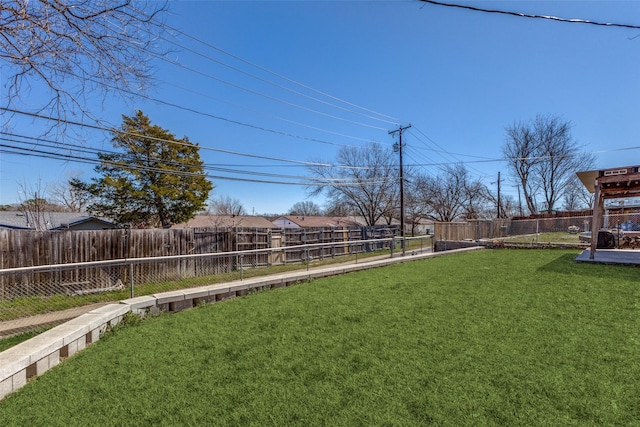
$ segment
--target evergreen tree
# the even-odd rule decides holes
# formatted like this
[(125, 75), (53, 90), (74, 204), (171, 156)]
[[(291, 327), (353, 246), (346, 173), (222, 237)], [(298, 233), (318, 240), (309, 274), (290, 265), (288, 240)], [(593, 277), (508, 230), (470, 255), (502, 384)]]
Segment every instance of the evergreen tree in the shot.
[(203, 209), (213, 185), (206, 177), (203, 170), (203, 163), (200, 159), (198, 144), (191, 143), (187, 138), (177, 139), (168, 131), (156, 125), (152, 125), (149, 118), (139, 111), (133, 117), (123, 116), (123, 123), (120, 131), (114, 132), (112, 143), (119, 152), (99, 153), (100, 163), (94, 170), (100, 177), (93, 178), (91, 183), (85, 183), (75, 179), (70, 182), (71, 186), (90, 195), (88, 210), (110, 218), (118, 224), (136, 227), (159, 227), (168, 228), (173, 224), (185, 222)]

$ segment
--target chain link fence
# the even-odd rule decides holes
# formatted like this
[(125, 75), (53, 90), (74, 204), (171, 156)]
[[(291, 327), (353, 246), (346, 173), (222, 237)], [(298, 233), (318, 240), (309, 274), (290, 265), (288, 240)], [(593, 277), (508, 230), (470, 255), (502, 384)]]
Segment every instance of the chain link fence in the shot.
[(399, 255), (403, 248), (414, 252), (431, 250), (431, 238), (426, 236), (415, 238), (407, 238), (404, 243), (395, 237), (380, 239), (311, 244), (239, 251), (88, 262), (14, 268), (0, 270), (0, 338), (45, 325), (50, 326), (63, 322), (87, 310), (83, 308), (138, 296), (238, 280), (259, 275), (272, 274), (342, 262), (356, 263), (368, 257), (377, 256), (391, 257)]
[[(434, 229), (434, 237), (437, 242), (479, 242), (483, 240), (498, 240), (507, 244), (572, 244), (585, 246), (591, 243), (592, 233), (592, 216), (566, 216), (564, 217), (542, 218), (511, 220), (507, 219), (479, 220), (453, 223), (436, 223)], [(614, 246), (620, 249), (633, 248), (640, 248), (640, 213), (633, 211), (623, 213), (607, 213), (603, 218), (603, 225), (600, 229), (606, 231), (614, 237), (615, 242)]]

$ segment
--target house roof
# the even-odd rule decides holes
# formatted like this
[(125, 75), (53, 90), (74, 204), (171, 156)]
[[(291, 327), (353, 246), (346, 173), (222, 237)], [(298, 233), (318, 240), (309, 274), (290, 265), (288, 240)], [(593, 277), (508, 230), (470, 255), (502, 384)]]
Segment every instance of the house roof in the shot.
[[(362, 226), (366, 226), (367, 222), (364, 216), (351, 216), (347, 218)], [(389, 225), (386, 219), (384, 218), (379, 218), (375, 225), (380, 226), (385, 226)], [(391, 221), (391, 225), (400, 225), (400, 220), (393, 218)]]
[(277, 228), (273, 223), (262, 217), (256, 216), (242, 216), (220, 215), (196, 215), (194, 218), (184, 223), (174, 225), (170, 228), (182, 229), (187, 228), (204, 228), (227, 227), (267, 228)]
[(287, 221), (300, 227), (309, 228), (347, 227), (352, 226), (360, 226), (357, 222), (347, 217), (338, 217), (316, 216), (295, 216), (282, 216), (273, 221), (275, 223)]
[[(93, 216), (87, 213), (65, 212), (43, 212), (39, 214), (45, 223), (48, 230), (58, 230), (67, 229), (86, 222), (95, 221), (102, 223), (106, 226), (114, 227), (113, 223), (105, 219)], [(21, 211), (0, 211), (0, 228), (11, 229), (17, 229), (32, 230), (35, 228), (33, 222), (28, 215)]]

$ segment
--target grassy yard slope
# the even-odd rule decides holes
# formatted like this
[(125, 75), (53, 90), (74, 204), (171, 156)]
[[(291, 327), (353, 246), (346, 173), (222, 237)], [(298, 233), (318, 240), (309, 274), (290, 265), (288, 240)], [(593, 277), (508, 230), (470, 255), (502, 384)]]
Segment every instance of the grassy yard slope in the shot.
[(638, 425), (640, 414), (640, 282), (637, 268), (572, 263), (577, 251), (543, 250), (489, 250), (441, 257), (315, 281), (307, 284), (253, 295), (172, 315), (164, 315), (117, 331), (0, 402), (0, 426), (49, 425), (276, 425), (398, 425), (527, 425)]

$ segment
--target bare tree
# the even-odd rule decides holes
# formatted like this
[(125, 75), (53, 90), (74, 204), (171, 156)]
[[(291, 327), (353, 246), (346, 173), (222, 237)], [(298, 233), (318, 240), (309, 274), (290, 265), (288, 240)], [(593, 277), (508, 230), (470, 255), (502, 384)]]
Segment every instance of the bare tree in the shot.
[(416, 175), (412, 181), (412, 190), (423, 206), (425, 216), (437, 221), (448, 222), (464, 219), (474, 219), (482, 217), (486, 209), (486, 204), (489, 199), (488, 189), (478, 180), (472, 180), (469, 176), (468, 172), (462, 164), (446, 167), (438, 176), (424, 175)]
[(33, 187), (24, 182), (18, 184), (19, 187), (20, 201), (18, 208), (25, 218), (27, 226), (37, 231), (46, 231), (49, 227), (49, 215), (48, 202), (43, 196), (46, 190), (42, 185), (41, 179)]
[[(557, 116), (545, 115), (537, 115), (535, 119), (528, 123), (516, 123), (507, 128), (507, 140), (503, 149), (503, 153), (512, 173), (521, 186), (530, 214), (535, 214), (542, 206), (547, 212), (552, 212), (569, 185), (576, 171), (582, 167), (593, 164), (594, 160), (591, 154), (581, 153), (579, 145), (573, 139), (571, 135), (571, 124)], [(541, 206), (536, 202), (539, 197), (543, 201)]]
[(239, 216), (247, 214), (244, 207), (240, 201), (229, 196), (221, 196), (212, 201), (209, 206), (208, 212), (211, 214), (216, 215)]
[(160, 18), (165, 5), (153, 1), (113, 0), (13, 0), (0, 3), (0, 59), (3, 64), (3, 79), (8, 82), (7, 106), (14, 105), (32, 90), (47, 93), (48, 100), (38, 108), (38, 112), (48, 111), (60, 119), (77, 112), (88, 114), (84, 99), (87, 94), (105, 96), (113, 90), (125, 95), (137, 92), (148, 85), (150, 78), (149, 52), (162, 28)]
[(533, 135), (533, 131), (528, 124), (520, 123), (516, 123), (506, 128), (507, 134), (507, 141), (503, 149), (503, 153), (511, 172), (520, 186), (523, 192), (523, 197), (530, 213), (533, 214), (537, 212), (537, 207), (535, 199), (535, 195), (539, 187), (539, 181), (535, 173), (535, 168), (539, 160), (537, 156), (539, 150), (538, 143)]
[(296, 202), (289, 211), (289, 215), (304, 216), (317, 216), (321, 214), (321, 210), (319, 206), (312, 201), (304, 201), (300, 202)]
[(428, 206), (424, 198), (420, 197), (421, 191), (416, 189), (414, 186), (419, 185), (420, 179), (418, 176), (410, 180), (404, 197), (405, 205), (405, 221), (411, 228), (411, 235), (415, 235), (416, 227), (420, 224), (422, 220), (430, 218), (428, 214)]
[(86, 210), (89, 200), (89, 198), (86, 192), (77, 191), (77, 189), (70, 184), (71, 181), (79, 179), (79, 173), (71, 173), (65, 181), (59, 182), (51, 185), (49, 189), (48, 194), (52, 202), (64, 207), (68, 212), (83, 212)]
[(330, 205), (342, 205), (364, 217), (366, 225), (375, 225), (377, 221), (394, 208), (395, 202), (390, 195), (397, 194), (398, 177), (396, 157), (391, 150), (374, 143), (370, 144), (364, 147), (343, 147), (338, 151), (336, 159), (331, 166), (313, 166), (309, 168), (312, 174), (319, 178), (316, 184), (309, 188), (311, 196), (326, 192)]
[(352, 215), (353, 213), (347, 205), (341, 204), (339, 201), (334, 203), (330, 203), (326, 205), (324, 209), (323, 214), (327, 216), (338, 217), (346, 217)]
[(575, 174), (570, 181), (564, 193), (563, 202), (563, 209), (569, 211), (576, 211), (590, 208), (593, 206), (594, 194), (590, 193)]

